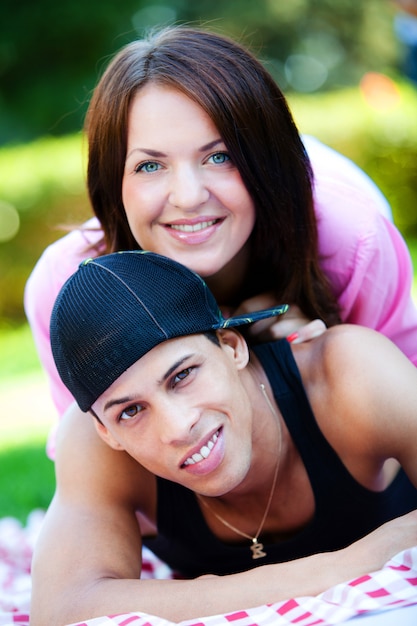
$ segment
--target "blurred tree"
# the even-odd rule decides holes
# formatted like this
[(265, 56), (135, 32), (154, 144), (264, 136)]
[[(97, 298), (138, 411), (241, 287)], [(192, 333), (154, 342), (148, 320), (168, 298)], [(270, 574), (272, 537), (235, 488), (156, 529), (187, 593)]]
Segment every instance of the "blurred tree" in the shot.
[(26, 141), (45, 134), (61, 135), (81, 127), (90, 93), (105, 62), (115, 51), (150, 27), (162, 24), (190, 22), (216, 29), (242, 40), (269, 63), (270, 69), (284, 89), (309, 92), (356, 84), (365, 71), (384, 71), (396, 64), (396, 43), (392, 23), (394, 9), (390, 2), (382, 0), (337, 0), (292, 0), (288, 2), (277, 0), (225, 0), (221, 3), (210, 0), (88, 0), (18, 0), (1, 0), (2, 16), (0, 23), (0, 144)]
[(46, 134), (60, 135), (80, 127), (90, 91), (96, 80), (98, 70), (105, 57), (133, 38), (131, 16), (138, 4), (138, 0), (125, 0), (121, 3), (110, 0), (91, 1), (79, 0), (36, 0), (20, 0), (18, 4), (11, 0), (2, 0), (2, 17), (0, 24), (0, 142), (22, 141)]

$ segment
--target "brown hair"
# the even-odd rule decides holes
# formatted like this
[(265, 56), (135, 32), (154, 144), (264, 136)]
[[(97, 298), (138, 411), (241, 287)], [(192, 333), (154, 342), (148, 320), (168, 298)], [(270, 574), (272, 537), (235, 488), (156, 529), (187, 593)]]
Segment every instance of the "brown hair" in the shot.
[(138, 248), (127, 221), (122, 201), (121, 188), (126, 155), (129, 108), (133, 98), (144, 85), (150, 82), (177, 89), (199, 104), (209, 116), (220, 133), (254, 203), (256, 211), (256, 221), (251, 237), (251, 260), (242, 295), (246, 298), (265, 291), (273, 291), (280, 300), (297, 304), (309, 318), (321, 317), (329, 326), (339, 321), (337, 302), (319, 265), (317, 231), (313, 202), (311, 165), (284, 96), (271, 76), (251, 52), (229, 38), (202, 30), (184, 27), (171, 27), (124, 47), (106, 69), (94, 92), (86, 118), (86, 128), (89, 144), (88, 189), (93, 209), (103, 228), (107, 252)]

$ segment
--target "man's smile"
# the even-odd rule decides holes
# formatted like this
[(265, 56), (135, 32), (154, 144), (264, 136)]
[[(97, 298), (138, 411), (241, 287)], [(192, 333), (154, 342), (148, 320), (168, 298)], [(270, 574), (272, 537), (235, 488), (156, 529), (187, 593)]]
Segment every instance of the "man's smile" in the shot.
[(182, 467), (195, 464), (209, 457), (211, 451), (214, 447), (214, 446), (217, 441), (219, 433), (219, 430), (217, 430), (208, 441), (208, 442), (199, 449), (199, 451), (193, 454), (189, 457), (186, 460), (182, 465)]

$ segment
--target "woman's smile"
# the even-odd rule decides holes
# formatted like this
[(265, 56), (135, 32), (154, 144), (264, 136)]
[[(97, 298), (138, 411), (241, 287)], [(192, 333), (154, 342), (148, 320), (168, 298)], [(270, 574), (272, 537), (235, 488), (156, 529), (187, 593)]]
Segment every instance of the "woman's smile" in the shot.
[(207, 241), (216, 233), (223, 223), (226, 218), (202, 218), (204, 219), (186, 220), (181, 220), (165, 225), (165, 227), (169, 230), (172, 237), (185, 244), (192, 245), (201, 244)]

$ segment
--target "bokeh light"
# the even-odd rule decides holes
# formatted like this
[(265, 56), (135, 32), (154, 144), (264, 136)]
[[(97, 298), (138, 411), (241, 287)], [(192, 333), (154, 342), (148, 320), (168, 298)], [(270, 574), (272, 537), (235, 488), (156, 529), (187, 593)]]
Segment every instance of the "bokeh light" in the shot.
[(14, 206), (7, 202), (0, 200), (0, 241), (1, 243), (9, 241), (15, 237), (19, 230), (20, 224), (20, 220), (19, 215), (17, 211)]
[(401, 98), (400, 93), (394, 81), (386, 75), (375, 72), (369, 72), (365, 74), (360, 82), (360, 86), (361, 92), (367, 104), (374, 109), (381, 111), (387, 111), (397, 107), (400, 103)]

